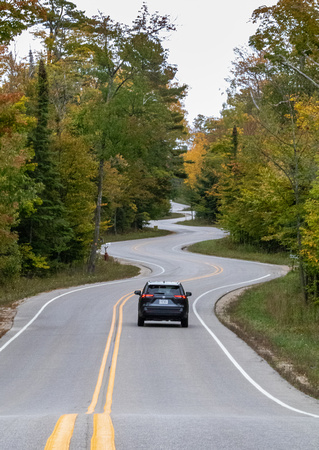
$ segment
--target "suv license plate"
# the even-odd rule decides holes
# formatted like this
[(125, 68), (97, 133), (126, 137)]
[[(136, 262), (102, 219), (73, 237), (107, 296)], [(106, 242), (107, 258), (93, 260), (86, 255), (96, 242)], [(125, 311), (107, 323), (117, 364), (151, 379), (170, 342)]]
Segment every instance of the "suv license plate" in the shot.
[(168, 304), (168, 300), (161, 300), (160, 298), (159, 303), (159, 304), (163, 305), (167, 305)]

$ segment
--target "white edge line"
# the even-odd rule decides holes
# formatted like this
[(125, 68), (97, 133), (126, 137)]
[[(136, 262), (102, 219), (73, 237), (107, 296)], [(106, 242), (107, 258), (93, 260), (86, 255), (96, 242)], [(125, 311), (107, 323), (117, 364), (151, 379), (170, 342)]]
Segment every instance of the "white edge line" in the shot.
[[(41, 308), (31, 320), (0, 348), (0, 353), (7, 347), (25, 331), (26, 331), (31, 324), (35, 321), (47, 306), (56, 300), (64, 296), (77, 292), (84, 290), (89, 289), (105, 286), (111, 284), (115, 284), (120, 283), (126, 280), (117, 280), (117, 281), (101, 283), (95, 283), (91, 285), (80, 288), (74, 289), (59, 295), (53, 298), (46, 303)], [(156, 264), (150, 263), (143, 261), (127, 258), (122, 259), (127, 259), (131, 261), (142, 262), (146, 264), (150, 264), (160, 268), (163, 274), (165, 270), (163, 267)], [(129, 279), (125, 281), (132, 281)]]
[(205, 323), (199, 315), (196, 309), (196, 305), (199, 300), (204, 296), (214, 291), (225, 288), (238, 286), (243, 284), (248, 285), (253, 283), (264, 279), (270, 277), (270, 273), (268, 275), (255, 279), (244, 282), (223, 286), (213, 289), (204, 293), (197, 298), (193, 304), (193, 310), (196, 316), (200, 322), (203, 326), (213, 338), (225, 354), (234, 365), (239, 371), (254, 387), (271, 400), (275, 402), (285, 408), (295, 412), (316, 418), (319, 418), (319, 415), (314, 414), (303, 411), (290, 406), (286, 404), (270, 394), (251, 378), (243, 368), (239, 364), (229, 352), (226, 348), (218, 338)]

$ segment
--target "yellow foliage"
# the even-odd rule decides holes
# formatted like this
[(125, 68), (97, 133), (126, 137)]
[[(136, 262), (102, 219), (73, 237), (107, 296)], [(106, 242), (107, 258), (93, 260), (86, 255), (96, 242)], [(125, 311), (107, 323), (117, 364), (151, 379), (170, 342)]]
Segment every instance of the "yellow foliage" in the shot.
[(20, 254), (22, 255), (24, 262), (25, 270), (30, 271), (28, 270), (41, 269), (47, 270), (51, 268), (50, 267), (45, 257), (39, 255), (35, 255), (30, 244), (23, 244), (21, 245), (20, 246)]
[(194, 189), (198, 177), (201, 173), (203, 167), (204, 161), (205, 156), (206, 156), (209, 144), (206, 135), (203, 133), (196, 133), (195, 138), (193, 142), (192, 148), (184, 155), (184, 165), (185, 171), (187, 175), (187, 180), (184, 182)]
[(318, 132), (319, 128), (319, 101), (313, 98), (306, 100), (302, 100), (296, 101), (294, 107), (298, 114), (297, 120), (297, 124), (300, 129), (307, 131)]

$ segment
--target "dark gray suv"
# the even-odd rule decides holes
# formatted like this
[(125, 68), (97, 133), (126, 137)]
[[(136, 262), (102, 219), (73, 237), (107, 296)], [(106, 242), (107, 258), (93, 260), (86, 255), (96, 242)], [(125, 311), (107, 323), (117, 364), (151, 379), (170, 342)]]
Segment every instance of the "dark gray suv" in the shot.
[(145, 320), (160, 321), (158, 320), (176, 321), (180, 321), (182, 327), (188, 327), (189, 302), (187, 298), (193, 294), (190, 292), (185, 292), (181, 282), (152, 281), (148, 281), (144, 287), (143, 291), (136, 290), (134, 294), (139, 295), (138, 310), (138, 326), (143, 326)]

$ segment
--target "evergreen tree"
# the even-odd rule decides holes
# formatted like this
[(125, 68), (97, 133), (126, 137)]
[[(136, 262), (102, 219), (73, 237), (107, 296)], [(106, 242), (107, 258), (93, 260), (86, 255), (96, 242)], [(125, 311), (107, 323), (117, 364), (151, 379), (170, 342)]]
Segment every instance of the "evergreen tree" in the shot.
[[(49, 114), (49, 89), (46, 69), (43, 60), (40, 60), (38, 72), (37, 99), (37, 110), (36, 112), (37, 124), (33, 133), (30, 137), (30, 144), (34, 150), (34, 157), (35, 169), (32, 176), (42, 189), (40, 196), (40, 201), (35, 211), (29, 212), (21, 211), (21, 222), (18, 230), (20, 239), (20, 243), (29, 244), (32, 249), (32, 253), (39, 257), (45, 257), (50, 267), (56, 266), (58, 262), (63, 262), (63, 253), (68, 249), (67, 245), (71, 238), (72, 233), (65, 218), (66, 214), (64, 206), (61, 200), (61, 194), (62, 188), (58, 171), (53, 156), (50, 145), (50, 131), (48, 126)], [(28, 268), (30, 262), (26, 261)]]

